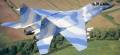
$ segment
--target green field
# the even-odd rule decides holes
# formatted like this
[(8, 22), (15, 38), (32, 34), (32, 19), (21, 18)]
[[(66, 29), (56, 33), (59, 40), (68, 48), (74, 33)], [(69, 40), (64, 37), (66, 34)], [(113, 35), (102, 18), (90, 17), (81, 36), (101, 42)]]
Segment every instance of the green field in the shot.
[[(114, 40), (96, 40), (94, 41), (90, 41), (88, 44), (88, 48), (87, 49), (80, 52), (76, 51), (76, 49), (74, 47), (70, 46), (67, 47), (63, 49), (55, 51), (55, 52), (49, 54), (52, 55), (120, 55), (120, 41)], [(38, 52), (37, 54), (33, 54), (35, 55), (39, 55)]]
[(1, 32), (0, 33), (0, 48), (7, 47), (5, 46), (11, 45), (9, 44), (13, 42), (12, 41), (5, 33)]

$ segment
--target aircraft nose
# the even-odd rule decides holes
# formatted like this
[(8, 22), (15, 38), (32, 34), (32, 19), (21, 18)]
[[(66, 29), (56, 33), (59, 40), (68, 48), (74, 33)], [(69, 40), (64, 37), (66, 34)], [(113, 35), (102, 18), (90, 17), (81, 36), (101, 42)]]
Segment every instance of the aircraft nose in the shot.
[(110, 8), (114, 6), (111, 2), (93, 2), (92, 5), (97, 8), (99, 7), (100, 9), (105, 10)]
[(104, 8), (102, 9), (105, 10), (113, 7), (114, 5), (111, 3), (103, 3), (100, 5)]

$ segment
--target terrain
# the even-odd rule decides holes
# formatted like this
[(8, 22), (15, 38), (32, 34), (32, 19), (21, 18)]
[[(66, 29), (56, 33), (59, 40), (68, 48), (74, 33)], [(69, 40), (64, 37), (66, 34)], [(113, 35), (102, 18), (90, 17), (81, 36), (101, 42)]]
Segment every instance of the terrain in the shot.
[[(85, 5), (94, 1), (97, 1), (95, 0), (23, 0), (25, 1), (21, 0), (10, 0), (12, 5), (9, 4), (3, 0), (0, 0), (0, 23), (10, 21), (16, 21), (18, 20), (20, 16), (14, 12), (15, 9), (20, 7), (24, 4), (25, 4), (32, 8), (37, 8), (35, 9), (39, 8), (43, 9), (58, 10), (70, 10), (79, 9), (83, 7)], [(120, 46), (119, 42), (120, 42), (119, 40), (97, 40), (93, 41), (90, 41), (88, 45), (88, 48), (85, 50), (81, 52), (76, 51), (74, 47), (70, 46), (69, 46), (65, 48), (52, 53), (49, 55), (120, 55), (119, 50), (120, 52)], [(105, 11), (101, 14), (95, 17), (93, 17), (93, 19), (88, 22), (86, 26), (88, 27), (92, 27), (100, 29), (104, 29), (105, 30), (111, 28), (115, 28), (119, 26), (120, 22), (120, 4), (114, 3), (116, 4), (117, 4), (117, 5), (110, 9)], [(20, 41), (27, 39), (28, 39), (31, 37), (24, 35), (23, 29), (16, 30), (16, 29), (4, 27), (0, 27), (0, 48), (4, 47), (8, 45), (13, 42)], [(37, 55), (39, 55), (39, 53), (34, 54)], [(16, 8), (9, 7), (12, 6)], [(103, 1), (105, 0), (101, 0)]]

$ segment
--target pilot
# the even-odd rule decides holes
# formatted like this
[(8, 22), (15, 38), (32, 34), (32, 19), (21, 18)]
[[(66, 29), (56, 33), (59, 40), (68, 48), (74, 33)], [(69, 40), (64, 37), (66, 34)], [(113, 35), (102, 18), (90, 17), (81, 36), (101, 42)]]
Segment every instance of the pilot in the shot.
[(96, 6), (101, 4), (98, 2), (94, 2), (93, 1), (92, 5)]
[(97, 6), (104, 6), (102, 5), (106, 6), (104, 5), (110, 5), (110, 3), (106, 2), (101, 3), (99, 2), (93, 2), (92, 5)]
[(102, 3), (102, 5), (109, 5), (109, 3), (105, 2), (106, 3)]

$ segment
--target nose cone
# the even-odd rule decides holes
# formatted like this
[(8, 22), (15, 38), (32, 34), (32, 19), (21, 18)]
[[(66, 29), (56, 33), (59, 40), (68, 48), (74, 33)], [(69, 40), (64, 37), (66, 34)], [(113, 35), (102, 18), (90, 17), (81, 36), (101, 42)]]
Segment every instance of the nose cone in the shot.
[(105, 10), (113, 7), (113, 4), (111, 3), (102, 3), (102, 5), (101, 5), (104, 11)]

